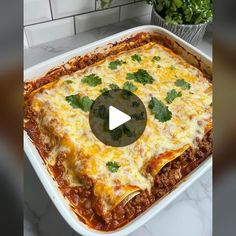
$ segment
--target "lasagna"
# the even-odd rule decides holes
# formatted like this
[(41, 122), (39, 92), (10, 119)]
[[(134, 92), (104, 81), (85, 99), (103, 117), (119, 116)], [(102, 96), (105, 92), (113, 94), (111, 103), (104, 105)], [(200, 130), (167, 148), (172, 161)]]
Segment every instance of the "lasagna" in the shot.
[[(190, 64), (172, 50), (167, 41), (159, 36), (146, 33), (141, 33), (122, 42), (117, 43), (102, 53), (97, 53), (76, 57), (65, 64), (48, 72), (45, 76), (25, 83), (25, 113), (24, 128), (37, 148), (46, 165), (48, 170), (52, 177), (57, 183), (58, 187), (79, 219), (93, 229), (105, 231), (110, 231), (125, 225), (149, 207), (155, 202), (170, 192), (189, 173), (212, 153), (212, 86), (210, 76), (196, 67)], [(89, 127), (89, 111), (95, 99), (104, 92), (116, 88), (121, 88), (131, 91), (141, 99), (147, 109), (147, 123), (144, 133), (136, 142), (124, 147), (113, 147), (105, 145), (96, 138)]]

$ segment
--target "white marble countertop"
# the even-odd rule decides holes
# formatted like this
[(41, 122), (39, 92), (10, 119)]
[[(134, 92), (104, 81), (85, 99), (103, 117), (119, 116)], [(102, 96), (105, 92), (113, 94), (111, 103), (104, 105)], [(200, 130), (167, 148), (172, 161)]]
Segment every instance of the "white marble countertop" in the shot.
[[(134, 236), (212, 236), (212, 171), (210, 170), (205, 174), (167, 207), (153, 218), (147, 223), (130, 235)], [(64, 220), (51, 201), (35, 173), (26, 156), (25, 157), (25, 184), (24, 207), (25, 218), (24, 221), (24, 236), (73, 236), (77, 235)], [(129, 28), (145, 24), (150, 24), (150, 16), (146, 16), (107, 26), (87, 32), (81, 33), (77, 35), (45, 44), (32, 48), (26, 49), (24, 57), (24, 67), (27, 68), (38, 63), (58, 55), (86, 44)], [(212, 49), (211, 34), (207, 32), (203, 40), (197, 47), (212, 57)]]

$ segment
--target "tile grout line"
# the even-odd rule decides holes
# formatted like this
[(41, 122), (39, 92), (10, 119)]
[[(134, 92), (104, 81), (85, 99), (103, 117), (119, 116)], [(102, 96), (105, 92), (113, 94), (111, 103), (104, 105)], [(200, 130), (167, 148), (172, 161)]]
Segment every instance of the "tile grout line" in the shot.
[(51, 16), (52, 22), (54, 19), (52, 9), (51, 0), (49, 0), (49, 4)]
[(97, 0), (95, 0), (95, 12), (97, 9), (96, 8), (96, 4)]
[(121, 17), (120, 19), (121, 15), (121, 5), (119, 8), (119, 24), (121, 21)]
[[(114, 9), (118, 10), (118, 20), (119, 24), (121, 22), (121, 18), (122, 8), (124, 6), (135, 5), (133, 4), (138, 3), (134, 0), (131, 2), (130, 2), (116, 6), (110, 6), (112, 7), (102, 9), (97, 7), (98, 0), (94, 0), (94, 5), (95, 3), (94, 10), (85, 12), (73, 14), (67, 16), (56, 18), (55, 17), (53, 14), (52, 0), (48, 0), (50, 11), (51, 18), (52, 19), (39, 22), (28, 24), (24, 25), (23, 30), (24, 31), (23, 35), (25, 35), (26, 42), (28, 47), (25, 48), (31, 48), (32, 46), (30, 42), (29, 37), (30, 36), (26, 31), (27, 27), (34, 26), (34, 25), (38, 26), (44, 24), (61, 20), (70, 19), (68, 18), (73, 18), (74, 35), (78, 34), (77, 33), (76, 15), (77, 16), (88, 14), (88, 18), (90, 13), (92, 14), (93, 13), (101, 11), (105, 11), (110, 9)], [(138, 2), (140, 2), (139, 0)]]
[[(79, 14), (74, 14), (67, 16), (57, 18), (53, 18), (53, 16), (51, 12), (52, 18), (52, 20), (48, 20), (40, 22), (29, 24), (24, 25), (24, 27), (33, 26), (33, 25), (37, 25), (41, 24), (55, 21), (68, 18), (71, 17), (82, 15), (88, 14), (100, 11), (104, 11), (110, 9), (118, 8), (122, 6), (125, 6), (134, 4), (136, 2), (129, 2), (131, 3), (122, 4), (124, 5), (109, 7), (111, 8), (98, 9), (95, 11), (96, 10), (81, 13)], [(50, 1), (51, 3), (51, 0)]]
[(74, 33), (76, 36), (77, 31), (76, 33), (76, 21), (75, 23), (76, 19), (75, 21), (75, 16), (73, 17), (74, 23)]

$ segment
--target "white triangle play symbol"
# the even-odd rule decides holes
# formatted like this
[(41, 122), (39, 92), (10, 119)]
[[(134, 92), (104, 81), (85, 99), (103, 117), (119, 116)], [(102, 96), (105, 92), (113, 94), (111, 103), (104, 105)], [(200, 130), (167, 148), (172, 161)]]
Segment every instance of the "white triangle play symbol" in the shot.
[(131, 117), (123, 112), (112, 106), (109, 106), (109, 130), (112, 130), (125, 123), (131, 119)]

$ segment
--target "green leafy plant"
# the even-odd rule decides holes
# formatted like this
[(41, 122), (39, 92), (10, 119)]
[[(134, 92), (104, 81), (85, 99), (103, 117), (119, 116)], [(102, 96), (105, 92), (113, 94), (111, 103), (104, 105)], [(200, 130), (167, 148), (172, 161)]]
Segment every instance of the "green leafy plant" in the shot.
[[(213, 16), (212, 9), (213, 1), (211, 0), (145, 0), (147, 3), (153, 5), (154, 8), (159, 15), (163, 18), (164, 18), (166, 23), (171, 24), (199, 24), (211, 21)], [(110, 7), (113, 0), (100, 0), (101, 6), (102, 8), (106, 7)]]
[(146, 0), (147, 3), (153, 5), (154, 8), (159, 15), (163, 18), (164, 18), (166, 23), (173, 24), (199, 24), (211, 21), (213, 16), (212, 11), (212, 0)]

